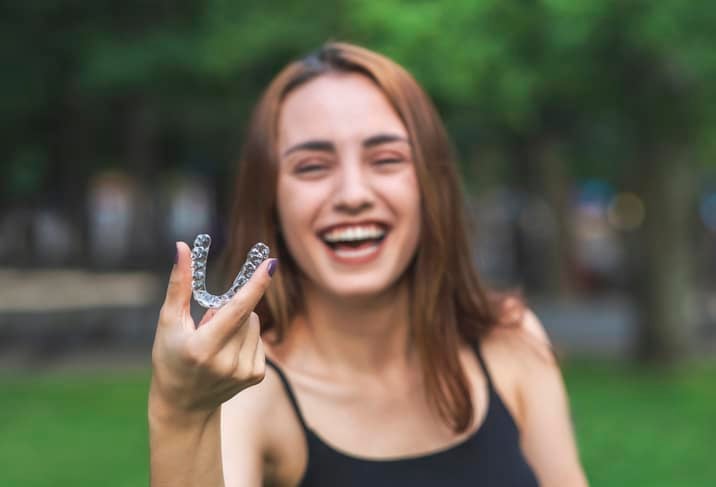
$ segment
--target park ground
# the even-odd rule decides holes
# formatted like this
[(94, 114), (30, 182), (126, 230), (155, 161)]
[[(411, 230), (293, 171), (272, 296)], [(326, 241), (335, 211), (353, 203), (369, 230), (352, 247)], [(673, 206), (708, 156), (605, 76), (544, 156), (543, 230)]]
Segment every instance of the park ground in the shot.
[[(124, 368), (67, 369), (38, 372), (3, 371), (0, 375), (0, 447), (0, 485), (7, 487), (33, 487), (57, 485), (123, 487), (148, 485), (148, 465), (146, 406), (149, 371), (146, 367)], [(710, 449), (716, 440), (716, 361), (694, 363), (666, 372), (613, 362), (578, 361), (563, 364), (582, 461), (592, 486), (674, 486), (711, 487), (716, 484), (716, 466)]]

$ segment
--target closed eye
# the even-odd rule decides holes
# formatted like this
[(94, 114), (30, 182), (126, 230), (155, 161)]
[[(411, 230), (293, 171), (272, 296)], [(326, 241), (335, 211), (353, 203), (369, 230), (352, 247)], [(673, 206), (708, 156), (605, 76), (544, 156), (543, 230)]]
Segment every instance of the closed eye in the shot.
[(295, 169), (296, 174), (297, 173), (301, 173), (316, 172), (321, 170), (325, 168), (325, 166), (324, 165), (314, 164), (306, 164)]
[(382, 158), (384, 159), (379, 159), (374, 162), (377, 164), (391, 164), (403, 162), (403, 159), (395, 158)]

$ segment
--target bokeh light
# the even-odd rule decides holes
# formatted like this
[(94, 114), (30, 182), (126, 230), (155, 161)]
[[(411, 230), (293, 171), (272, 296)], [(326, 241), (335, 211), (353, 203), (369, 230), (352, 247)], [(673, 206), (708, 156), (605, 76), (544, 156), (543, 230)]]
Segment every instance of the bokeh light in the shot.
[(644, 203), (640, 197), (634, 193), (627, 192), (617, 194), (611, 201), (607, 209), (607, 219), (610, 225), (618, 230), (625, 231), (631, 231), (640, 227), (644, 221), (646, 212)]

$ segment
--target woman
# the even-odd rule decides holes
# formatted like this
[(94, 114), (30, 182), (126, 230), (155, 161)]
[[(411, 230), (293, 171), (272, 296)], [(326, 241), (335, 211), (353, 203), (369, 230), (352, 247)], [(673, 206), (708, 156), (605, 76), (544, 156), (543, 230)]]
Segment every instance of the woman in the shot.
[(301, 61), (289, 65), (272, 82), (255, 110), (241, 163), (226, 263), (231, 277), (239, 269), (246, 251), (256, 240), (269, 244), (282, 266), (274, 276), (277, 260), (267, 260), (228, 305), (206, 314), (197, 328), (190, 318), (191, 278), (189, 247), (180, 242), (152, 352), (154, 368), (149, 404), (152, 485), (298, 486), (407, 485), (574, 486), (586, 485), (574, 442), (564, 387), (540, 321), (515, 298), (487, 294), (472, 265), (455, 163), (441, 121), (425, 94), (406, 71), (382, 56), (356, 46), (332, 43)]

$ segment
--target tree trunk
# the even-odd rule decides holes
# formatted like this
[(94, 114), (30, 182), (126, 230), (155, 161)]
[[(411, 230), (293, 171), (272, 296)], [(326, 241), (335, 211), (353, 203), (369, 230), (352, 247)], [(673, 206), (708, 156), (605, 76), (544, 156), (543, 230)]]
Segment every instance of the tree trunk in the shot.
[(521, 158), (519, 179), (531, 198), (526, 202), (519, 220), (519, 224), (525, 247), (525, 256), (521, 260), (521, 265), (524, 269), (526, 281), (535, 292), (552, 296), (563, 296), (571, 290), (570, 267), (574, 253), (574, 236), (572, 228), (570, 193), (571, 187), (570, 178), (565, 161), (562, 156), (559, 143), (554, 137), (543, 134), (534, 138), (526, 144), (525, 151)]
[[(47, 187), (42, 205), (59, 210), (68, 221), (74, 237), (76, 251), (65, 264), (85, 265), (88, 248), (87, 213), (87, 169), (93, 149), (93, 139), (89, 135), (92, 131), (80, 93), (76, 88), (67, 85), (58, 95), (58, 104), (54, 109), (51, 125), (53, 129), (50, 135), (50, 163)], [(42, 262), (42, 256), (37, 256), (35, 260)]]
[(544, 255), (548, 270), (545, 276), (545, 288), (551, 295), (566, 295), (571, 288), (570, 265), (573, 261), (574, 249), (574, 236), (572, 220), (572, 207), (570, 199), (571, 179), (568, 173), (565, 161), (560, 152), (559, 143), (546, 137), (536, 148), (535, 160), (537, 167), (537, 175), (538, 183), (541, 188), (541, 193), (554, 217), (554, 223), (552, 244), (546, 247)]
[(158, 213), (160, 198), (155, 188), (158, 182), (159, 162), (157, 150), (158, 122), (156, 112), (148, 99), (142, 95), (129, 99), (128, 114), (125, 136), (126, 165), (133, 180), (134, 188), (132, 219), (132, 246), (125, 266), (137, 266), (145, 268), (157, 262), (157, 254), (163, 246), (159, 243), (164, 241), (164, 223)]
[(695, 197), (695, 170), (685, 151), (669, 148), (665, 150), (646, 152), (637, 165), (639, 169), (637, 186), (644, 200), (646, 214), (643, 226), (632, 243), (632, 261), (637, 263), (633, 287), (640, 312), (640, 322), (638, 354), (641, 359), (652, 362), (668, 363), (676, 361), (687, 353), (697, 317), (695, 305), (695, 285), (693, 261), (693, 242), (692, 235), (696, 224)]

